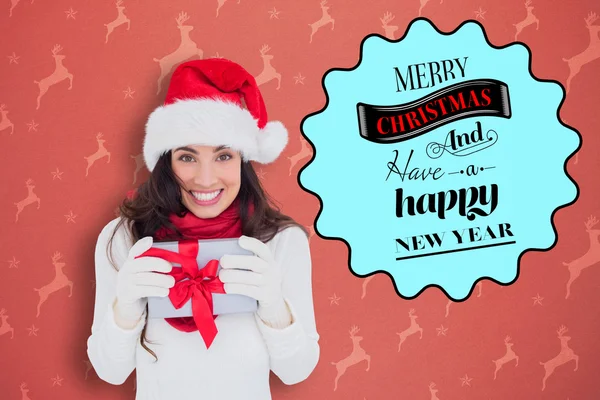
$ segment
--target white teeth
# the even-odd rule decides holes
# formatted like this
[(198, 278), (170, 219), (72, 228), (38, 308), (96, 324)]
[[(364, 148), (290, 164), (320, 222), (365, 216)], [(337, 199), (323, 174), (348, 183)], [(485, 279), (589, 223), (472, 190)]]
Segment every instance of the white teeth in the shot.
[(192, 192), (195, 198), (202, 201), (208, 201), (214, 199), (220, 192), (220, 190), (218, 190), (212, 193), (206, 194), (194, 192)]

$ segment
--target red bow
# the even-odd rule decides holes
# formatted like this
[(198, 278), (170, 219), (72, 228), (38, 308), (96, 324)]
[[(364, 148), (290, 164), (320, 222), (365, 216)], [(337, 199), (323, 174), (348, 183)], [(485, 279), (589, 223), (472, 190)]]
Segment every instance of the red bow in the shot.
[(175, 268), (168, 274), (174, 277), (176, 282), (169, 292), (169, 298), (176, 309), (181, 308), (191, 297), (193, 318), (194, 322), (205, 342), (207, 349), (210, 347), (218, 331), (214, 322), (212, 293), (225, 293), (223, 284), (216, 274), (220, 260), (212, 259), (200, 270), (196, 259), (199, 248), (198, 240), (180, 240), (178, 244), (179, 253), (163, 249), (151, 248), (137, 257), (147, 256), (158, 257), (173, 263), (178, 263), (183, 268)]

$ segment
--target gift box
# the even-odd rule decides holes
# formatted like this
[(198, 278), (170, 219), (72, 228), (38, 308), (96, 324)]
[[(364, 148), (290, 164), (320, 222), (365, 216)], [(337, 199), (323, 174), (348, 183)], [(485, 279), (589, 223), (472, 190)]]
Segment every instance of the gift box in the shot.
[(256, 300), (245, 295), (224, 293), (222, 282), (217, 278), (220, 270), (219, 259), (225, 254), (238, 255), (254, 255), (254, 253), (239, 246), (237, 238), (223, 238), (219, 239), (154, 242), (152, 248), (142, 255), (157, 257), (167, 260), (174, 266), (171, 273), (177, 281), (167, 297), (148, 297), (148, 318), (157, 318), (192, 317), (196, 307), (196, 315), (200, 312), (215, 315), (254, 312), (259, 308)]

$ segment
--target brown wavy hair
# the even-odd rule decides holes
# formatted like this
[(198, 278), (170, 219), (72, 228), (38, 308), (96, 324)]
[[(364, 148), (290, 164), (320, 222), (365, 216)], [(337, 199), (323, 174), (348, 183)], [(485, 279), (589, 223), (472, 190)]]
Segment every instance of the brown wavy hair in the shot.
[[(177, 228), (169, 221), (169, 214), (174, 213), (181, 218), (187, 210), (181, 201), (181, 187), (185, 190), (183, 182), (173, 171), (171, 165), (171, 150), (160, 157), (148, 180), (140, 185), (133, 199), (125, 198), (119, 207), (119, 213), (121, 218), (116, 226), (108, 243), (107, 252), (111, 265), (118, 270), (111, 256), (112, 242), (117, 231), (122, 224), (126, 223), (134, 243), (141, 238), (154, 235), (157, 230), (164, 226), (176, 233), (161, 240), (179, 240), (185, 238)], [(309, 233), (306, 228), (290, 217), (281, 213), (273, 200), (263, 189), (251, 163), (242, 161), (240, 190), (238, 194), (243, 235), (254, 237), (264, 242), (271, 240), (279, 231), (294, 225), (300, 227), (308, 237)], [(156, 355), (144, 342), (154, 343), (145, 337), (147, 325), (144, 325), (140, 338), (141, 346), (158, 360)], [(247, 211), (249, 203), (254, 203), (254, 214), (249, 216)]]

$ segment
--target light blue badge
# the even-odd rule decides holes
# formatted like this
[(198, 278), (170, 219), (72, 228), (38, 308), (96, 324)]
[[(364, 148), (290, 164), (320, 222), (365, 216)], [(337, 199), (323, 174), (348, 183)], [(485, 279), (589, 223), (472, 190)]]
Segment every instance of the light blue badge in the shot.
[(490, 44), (478, 21), (465, 21), (452, 33), (442, 33), (426, 18), (418, 18), (411, 22), (404, 37), (393, 41), (373, 33), (362, 40), (358, 65), (351, 69), (332, 68), (326, 73), (322, 82), (328, 102), (322, 110), (306, 116), (301, 125), (302, 134), (314, 147), (313, 159), (300, 171), (299, 180), (301, 187), (320, 198), (321, 208), (315, 223), (315, 230), (321, 237), (346, 241), (350, 251), (349, 266), (352, 273), (363, 278), (381, 271), (391, 276), (398, 294), (405, 299), (414, 298), (429, 286), (438, 286), (453, 300), (464, 300), (469, 296), (478, 280), (486, 278), (503, 285), (514, 283), (518, 276), (520, 258), (525, 251), (551, 249), (558, 239), (553, 224), (554, 212), (578, 199), (578, 187), (566, 172), (566, 162), (581, 146), (580, 133), (559, 121), (558, 110), (564, 99), (564, 89), (558, 82), (537, 79), (530, 73), (531, 53), (525, 45), (518, 42), (499, 48)]

